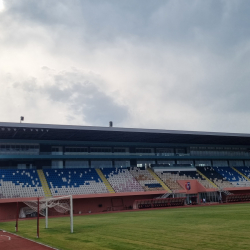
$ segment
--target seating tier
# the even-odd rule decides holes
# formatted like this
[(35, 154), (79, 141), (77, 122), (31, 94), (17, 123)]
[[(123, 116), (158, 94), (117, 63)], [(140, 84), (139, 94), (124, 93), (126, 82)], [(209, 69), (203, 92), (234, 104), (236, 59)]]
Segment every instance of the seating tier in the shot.
[(43, 170), (48, 183), (50, 189), (53, 196), (66, 195), (94, 194), (95, 193), (108, 193), (106, 186), (100, 178), (95, 169), (81, 169), (75, 168), (77, 169), (51, 169)]
[(166, 183), (171, 190), (179, 190), (183, 189), (179, 184), (177, 181), (180, 180), (188, 180), (192, 179), (196, 180), (202, 184), (205, 188), (214, 188), (214, 186), (207, 180), (195, 170), (193, 171), (186, 171), (180, 170), (178, 171), (167, 171), (159, 172), (157, 173), (160, 178)]
[(143, 169), (135, 167), (130, 169), (130, 172), (143, 188), (146, 191), (165, 190), (164, 189), (158, 181), (151, 175), (147, 169)]
[(141, 192), (145, 190), (142, 187), (131, 174), (128, 169), (116, 168), (102, 168), (101, 170), (113, 188), (115, 192), (119, 193), (120, 192)]
[(181, 190), (183, 189), (177, 181), (179, 176), (178, 173), (178, 171), (165, 171), (161, 172), (156, 172), (156, 173), (163, 181), (172, 191), (177, 190)]
[(202, 173), (209, 179), (219, 187), (220, 189), (234, 187), (229, 181), (214, 169), (216, 167), (197, 167), (197, 171), (198, 170)]
[(24, 170), (14, 169), (16, 170), (10, 169), (1, 169), (0, 172), (0, 198), (9, 198), (30, 197), (42, 197), (44, 196), (44, 192), (38, 175), (36, 170), (30, 170), (26, 169)]
[(236, 169), (242, 173), (247, 177), (250, 178), (250, 167), (248, 166), (244, 166), (246, 167), (235, 167), (235, 169)]
[[(44, 174), (48, 183), (50, 189), (53, 196), (90, 194), (101, 193), (109, 193), (104, 183), (99, 176), (95, 169), (87, 168), (75, 168), (70, 169), (50, 169), (44, 170)], [(36, 170), (22, 169), (0, 169), (0, 198), (36, 197), (41, 197), (45, 196), (39, 177)], [(150, 174), (148, 170), (135, 167), (130, 169), (116, 168), (102, 168), (101, 170), (115, 192), (139, 192), (157, 190), (164, 190), (160, 183)], [(220, 188), (241, 187), (249, 187), (250, 183), (247, 179), (229, 167), (197, 167), (198, 170), (213, 182)], [(181, 190), (182, 188), (177, 181), (184, 180), (194, 179), (200, 182), (205, 188), (215, 188), (212, 184), (196, 171), (164, 171), (156, 173), (166, 184), (171, 190)], [(250, 167), (236, 167), (236, 169), (245, 175), (250, 179)]]
[(213, 167), (215, 170), (216, 171), (230, 182), (233, 186), (238, 187), (248, 187), (250, 186), (250, 182), (245, 178), (237, 172), (230, 167)]

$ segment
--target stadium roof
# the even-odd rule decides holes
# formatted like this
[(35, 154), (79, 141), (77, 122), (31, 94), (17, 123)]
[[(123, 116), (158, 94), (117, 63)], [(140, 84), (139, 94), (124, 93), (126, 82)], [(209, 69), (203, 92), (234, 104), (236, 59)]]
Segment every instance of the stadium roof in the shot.
[(157, 143), (192, 144), (229, 145), (250, 145), (250, 134), (227, 133), (211, 132), (180, 131), (174, 130), (144, 129), (130, 128), (108, 127), (84, 126), (60, 125), (44, 124), (12, 123), (0, 122), (0, 139), (27, 140), (52, 140), (75, 141), (89, 141), (122, 142)]

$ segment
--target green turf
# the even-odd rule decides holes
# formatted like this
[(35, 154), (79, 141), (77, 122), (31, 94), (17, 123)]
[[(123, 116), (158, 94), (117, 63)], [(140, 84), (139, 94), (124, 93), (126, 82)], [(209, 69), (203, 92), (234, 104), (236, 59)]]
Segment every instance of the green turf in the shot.
[[(210, 250), (214, 249), (223, 250), (250, 249), (250, 204), (239, 204), (235, 205), (206, 206), (202, 207), (182, 208), (118, 213), (78, 216), (74, 216), (74, 233), (70, 235), (69, 217), (49, 219), (50, 229), (44, 229), (44, 220), (41, 220), (40, 238), (38, 241), (55, 247), (61, 249), (69, 250), (76, 249), (83, 250), (110, 249), (128, 250), (137, 249), (149, 250), (160, 249), (189, 249)], [(19, 223), (19, 235), (36, 240), (36, 220), (26, 220)], [(5, 229), (7, 231), (14, 232), (14, 222), (0, 223), (0, 228)]]

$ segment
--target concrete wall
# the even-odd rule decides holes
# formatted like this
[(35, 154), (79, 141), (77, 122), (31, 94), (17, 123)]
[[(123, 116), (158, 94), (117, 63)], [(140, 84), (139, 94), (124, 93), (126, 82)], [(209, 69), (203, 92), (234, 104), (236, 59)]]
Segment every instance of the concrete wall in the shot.
[[(132, 209), (135, 200), (144, 199), (152, 199), (155, 197), (160, 196), (155, 194), (153, 195), (146, 195), (124, 196), (109, 197), (87, 198), (81, 198), (77, 199), (77, 198), (73, 199), (73, 206), (74, 214), (99, 213), (109, 211), (117, 211), (129, 209)], [(11, 220), (15, 220), (16, 216), (17, 206), (17, 202), (9, 202), (5, 203), (0, 203), (0, 221)], [(61, 215), (53, 209), (49, 209), (49, 216)], [(26, 206), (23, 202), (19, 202), (19, 209)]]

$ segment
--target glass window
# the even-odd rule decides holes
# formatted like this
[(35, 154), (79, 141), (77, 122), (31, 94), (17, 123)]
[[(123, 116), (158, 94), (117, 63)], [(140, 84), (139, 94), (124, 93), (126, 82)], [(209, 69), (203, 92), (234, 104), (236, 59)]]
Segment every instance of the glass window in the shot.
[(91, 167), (94, 168), (111, 168), (112, 166), (112, 161), (108, 161), (107, 159), (107, 161), (103, 160), (104, 161), (100, 160), (98, 162), (98, 160), (96, 161), (91, 161)]
[(136, 148), (136, 153), (151, 153), (152, 150), (149, 148)]
[(114, 164), (116, 168), (122, 167), (127, 168), (125, 167), (130, 167), (130, 162), (125, 160), (124, 161), (120, 160), (122, 161), (114, 161)]
[(95, 147), (97, 148), (92, 148), (91, 147), (90, 152), (100, 153), (105, 152), (105, 153), (110, 152), (112, 152), (111, 148), (101, 148)]
[(126, 152), (126, 148), (114, 148), (114, 152), (117, 153), (125, 153)]

